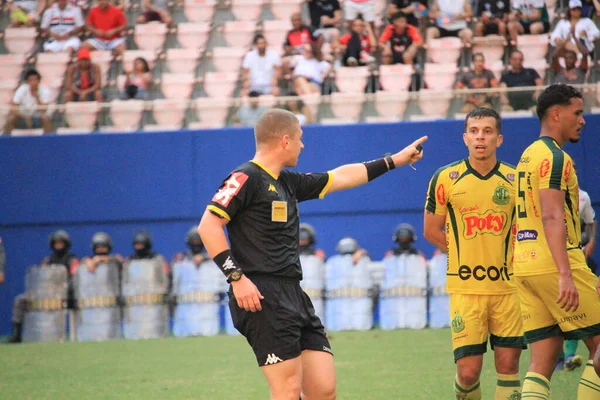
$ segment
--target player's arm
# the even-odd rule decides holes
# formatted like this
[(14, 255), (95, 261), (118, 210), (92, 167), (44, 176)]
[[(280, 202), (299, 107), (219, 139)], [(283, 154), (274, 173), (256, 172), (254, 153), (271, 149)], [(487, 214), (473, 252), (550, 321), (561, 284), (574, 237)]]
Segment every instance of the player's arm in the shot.
[(443, 215), (439, 215), (432, 212), (426, 210), (424, 214), (424, 235), (425, 239), (445, 253), (447, 253), (447, 243), (445, 229), (444, 231), (446, 217)]
[(418, 151), (417, 146), (419, 146), (427, 140), (427, 135), (420, 138), (399, 152), (391, 156), (392, 161), (394, 165), (389, 165), (385, 158), (380, 159), (363, 163), (346, 164), (330, 171), (332, 183), (328, 189), (327, 193), (349, 189), (363, 185), (387, 172), (393, 168), (415, 163), (422, 158), (423, 154), (422, 147)]
[(586, 258), (590, 258), (593, 254), (595, 250), (597, 240), (597, 236), (598, 226), (597, 221), (595, 218), (593, 222), (585, 225), (585, 229), (589, 239), (589, 241), (584, 248), (584, 252), (586, 256)]
[(559, 296), (557, 301), (565, 311), (569, 312), (574, 311), (578, 308), (578, 293), (573, 281), (566, 245), (567, 240), (564, 222), (564, 214), (565, 192), (559, 189), (553, 188), (545, 188), (539, 190), (540, 203), (544, 233), (551, 253), (559, 273)]

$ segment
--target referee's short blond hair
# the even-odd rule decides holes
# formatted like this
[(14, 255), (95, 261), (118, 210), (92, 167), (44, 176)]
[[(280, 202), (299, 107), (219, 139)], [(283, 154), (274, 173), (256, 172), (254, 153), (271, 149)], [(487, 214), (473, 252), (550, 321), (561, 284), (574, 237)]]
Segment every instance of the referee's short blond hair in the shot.
[(271, 143), (273, 140), (278, 139), (286, 135), (293, 136), (299, 128), (299, 121), (295, 114), (283, 109), (269, 109), (260, 116), (254, 128), (255, 141), (257, 146)]

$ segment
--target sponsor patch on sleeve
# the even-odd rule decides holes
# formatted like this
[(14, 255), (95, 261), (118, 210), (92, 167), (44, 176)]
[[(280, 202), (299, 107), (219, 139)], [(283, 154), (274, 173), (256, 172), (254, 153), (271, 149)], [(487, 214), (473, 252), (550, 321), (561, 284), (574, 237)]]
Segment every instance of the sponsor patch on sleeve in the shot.
[(242, 172), (234, 172), (225, 182), (221, 188), (217, 192), (213, 197), (212, 201), (224, 207), (228, 207), (229, 204), (234, 196), (238, 194), (241, 189), (248, 179), (248, 175)]

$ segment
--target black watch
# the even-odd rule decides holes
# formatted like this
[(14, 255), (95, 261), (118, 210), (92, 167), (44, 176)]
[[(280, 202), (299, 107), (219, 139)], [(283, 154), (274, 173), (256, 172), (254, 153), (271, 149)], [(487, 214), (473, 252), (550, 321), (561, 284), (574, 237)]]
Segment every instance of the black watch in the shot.
[(390, 171), (392, 170), (396, 167), (394, 162), (392, 158), (392, 154), (391, 153), (387, 153), (383, 156), (387, 163), (389, 172)]
[(235, 281), (239, 281), (243, 275), (243, 271), (241, 269), (237, 269), (230, 273), (227, 278), (227, 282), (230, 283)]

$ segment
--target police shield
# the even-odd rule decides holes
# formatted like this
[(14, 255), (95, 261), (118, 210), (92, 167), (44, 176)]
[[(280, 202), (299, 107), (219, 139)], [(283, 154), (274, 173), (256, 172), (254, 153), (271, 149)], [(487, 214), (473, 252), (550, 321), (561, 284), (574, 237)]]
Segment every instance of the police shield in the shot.
[(325, 307), (325, 325), (327, 329), (332, 331), (347, 330), (369, 330), (372, 326), (372, 300), (369, 295), (372, 285), (368, 267), (369, 261), (367, 257), (361, 258), (355, 266), (352, 260), (352, 255), (335, 255), (327, 261), (325, 269), (326, 300)]
[(84, 265), (79, 268), (74, 278), (75, 294), (78, 309), (76, 321), (77, 327), (77, 341), (99, 341), (121, 338), (121, 313), (118, 303), (119, 291), (119, 265), (114, 261), (98, 264), (94, 272), (90, 272)]
[(322, 319), (324, 318), (324, 308), (323, 293), (325, 285), (325, 264), (322, 258), (315, 255), (300, 255), (300, 260), (302, 268), (303, 278), (300, 284), (302, 288), (310, 298), (315, 310), (315, 314)]
[(168, 280), (164, 269), (162, 257), (157, 257), (149, 260), (129, 260), (123, 267), (122, 293), (124, 301), (123, 329), (124, 337), (128, 339), (141, 339), (162, 337), (168, 335), (169, 328), (168, 323), (169, 317), (168, 306), (164, 303), (168, 288)]
[(433, 256), (429, 263), (430, 267), (430, 298), (429, 309), (430, 319), (429, 324), (431, 328), (441, 328), (450, 326), (450, 307), (449, 296), (446, 290), (447, 254), (440, 253)]
[(219, 293), (224, 291), (225, 280), (222, 273), (212, 260), (206, 261), (197, 266), (190, 260), (185, 260), (173, 264), (173, 293), (177, 302), (175, 310), (173, 332), (176, 337), (196, 336), (200, 335), (207, 336), (217, 335), (220, 329), (219, 308)]
[(426, 295), (427, 279), (426, 261), (419, 255), (404, 255), (393, 255), (386, 257), (383, 261), (385, 268), (384, 278), (380, 295), (380, 321), (382, 329), (412, 328), (417, 329), (426, 327), (427, 318), (427, 299)]
[(41, 266), (31, 266), (27, 272), (25, 284), (26, 288), (27, 310), (24, 317), (22, 338), (24, 342), (49, 342), (64, 341), (66, 337), (66, 320), (67, 312), (65, 308), (66, 304), (68, 288), (68, 275), (66, 267), (62, 265), (45, 265)]

